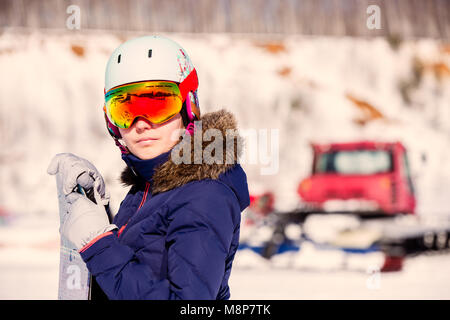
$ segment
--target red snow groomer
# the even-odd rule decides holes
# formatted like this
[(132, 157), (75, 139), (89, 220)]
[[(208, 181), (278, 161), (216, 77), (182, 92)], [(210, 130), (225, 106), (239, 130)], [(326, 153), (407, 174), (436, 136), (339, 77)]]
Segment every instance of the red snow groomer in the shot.
[(312, 144), (313, 154), (312, 174), (301, 182), (297, 190), (307, 211), (323, 212), (356, 213), (362, 216), (367, 215), (381, 216), (401, 214), (414, 214), (416, 201), (414, 189), (409, 168), (406, 149), (400, 142), (386, 143), (367, 141), (359, 141), (361, 142), (324, 144)]

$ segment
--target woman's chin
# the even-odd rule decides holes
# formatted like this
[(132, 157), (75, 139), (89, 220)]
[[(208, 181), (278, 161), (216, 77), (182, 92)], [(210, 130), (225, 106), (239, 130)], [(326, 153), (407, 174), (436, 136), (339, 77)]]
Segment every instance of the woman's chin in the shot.
[(153, 147), (140, 148), (134, 152), (133, 152), (136, 156), (142, 160), (147, 160), (152, 159), (163, 153), (161, 149), (160, 151), (161, 148), (157, 148), (156, 146), (151, 146)]

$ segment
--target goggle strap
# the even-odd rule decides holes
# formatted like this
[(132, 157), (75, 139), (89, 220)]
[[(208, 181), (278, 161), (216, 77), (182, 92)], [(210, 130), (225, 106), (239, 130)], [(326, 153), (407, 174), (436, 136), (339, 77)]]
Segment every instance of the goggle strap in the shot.
[(189, 120), (191, 123), (194, 119), (194, 117), (192, 111), (191, 104), (191, 100), (188, 92), (188, 97), (186, 99), (186, 109)]
[(114, 137), (115, 143), (119, 148), (122, 154), (128, 154), (129, 152), (128, 148), (120, 143), (119, 139), (118, 139)]
[(186, 128), (185, 133), (191, 136), (193, 136), (196, 129), (194, 122), (190, 122)]
[(184, 103), (185, 99), (186, 101), (187, 96), (190, 91), (195, 91), (198, 87), (198, 80), (197, 73), (195, 69), (194, 68), (191, 72), (179, 85), (180, 92)]
[(110, 134), (114, 140), (116, 145), (118, 146), (122, 154), (128, 154), (129, 152), (128, 148), (120, 143), (118, 136), (119, 138), (120, 136), (120, 132), (119, 132), (117, 127), (116, 127), (111, 123), (107, 117), (105, 107), (103, 108), (104, 112), (104, 115), (107, 129)]

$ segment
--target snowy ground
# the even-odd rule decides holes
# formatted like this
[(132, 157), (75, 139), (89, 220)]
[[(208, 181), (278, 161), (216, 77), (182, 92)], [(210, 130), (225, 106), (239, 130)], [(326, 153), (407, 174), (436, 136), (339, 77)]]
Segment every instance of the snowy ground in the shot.
[(57, 215), (54, 219), (48, 217), (22, 218), (18, 218), (11, 222), (11, 226), (4, 226), (0, 227), (0, 299), (57, 299), (59, 264), (59, 232), (58, 234), (59, 223)]
[[(450, 254), (440, 255), (420, 256), (407, 260), (403, 271), (396, 273), (376, 273), (382, 262), (382, 256), (378, 253), (345, 255), (340, 251), (317, 250), (311, 246), (304, 246), (298, 253), (286, 253), (275, 257), (270, 262), (265, 260), (250, 250), (242, 250), (238, 251), (230, 280), (231, 299), (285, 299), (290, 300), (313, 299), (450, 299), (450, 273), (446, 272), (450, 266)], [(17, 219), (8, 227), (0, 227), (0, 299), (57, 299), (59, 255), (58, 219), (45, 216), (34, 219)]]
[[(346, 255), (334, 252), (315, 252), (308, 257), (299, 252), (290, 257), (288, 253), (278, 257), (278, 263), (260, 261), (259, 255), (251, 258), (256, 260), (252, 266), (241, 267), (244, 254), (254, 256), (252, 252), (241, 251), (237, 256), (236, 264), (230, 280), (232, 299), (285, 299), (289, 300), (318, 299), (450, 299), (450, 292), (447, 287), (450, 282), (450, 275), (445, 271), (450, 265), (450, 255), (430, 256), (419, 256), (406, 260), (403, 271), (396, 273), (376, 273), (383, 258), (377, 253), (372, 253), (370, 257), (362, 257), (356, 254)], [(320, 259), (312, 256), (321, 255)]]

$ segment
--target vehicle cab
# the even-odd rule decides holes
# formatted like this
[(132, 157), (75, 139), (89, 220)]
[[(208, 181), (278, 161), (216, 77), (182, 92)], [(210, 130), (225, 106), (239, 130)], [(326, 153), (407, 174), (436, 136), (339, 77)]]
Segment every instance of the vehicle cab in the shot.
[(313, 210), (336, 212), (377, 213), (384, 215), (393, 215), (401, 213), (414, 214), (416, 202), (414, 189), (410, 173), (406, 149), (400, 142), (384, 143), (368, 141), (324, 144), (312, 144), (313, 155), (312, 174), (300, 183), (297, 191), (304, 205)]

